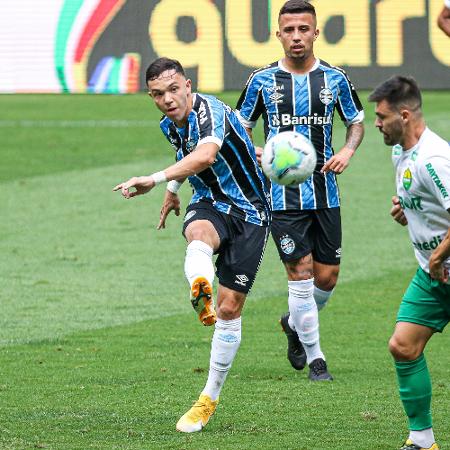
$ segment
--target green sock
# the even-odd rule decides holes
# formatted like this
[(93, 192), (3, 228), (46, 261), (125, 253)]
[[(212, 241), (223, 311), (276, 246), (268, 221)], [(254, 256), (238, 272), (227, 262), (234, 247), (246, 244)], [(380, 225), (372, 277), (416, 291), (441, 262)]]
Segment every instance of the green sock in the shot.
[(399, 386), (399, 391), (402, 402), (409, 421), (409, 429), (418, 431), (432, 427), (431, 406), (431, 399), (432, 393), (430, 377), (424, 354), (421, 354), (416, 360), (405, 362), (395, 362)]

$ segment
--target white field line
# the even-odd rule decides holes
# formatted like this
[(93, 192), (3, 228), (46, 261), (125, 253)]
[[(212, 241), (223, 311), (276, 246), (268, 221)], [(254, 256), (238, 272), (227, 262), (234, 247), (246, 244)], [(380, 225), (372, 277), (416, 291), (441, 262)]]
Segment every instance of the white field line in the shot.
[(27, 120), (0, 120), (0, 128), (94, 128), (98, 127), (109, 128), (144, 128), (152, 126), (159, 125), (159, 121), (151, 120), (126, 120), (116, 119), (94, 120)]

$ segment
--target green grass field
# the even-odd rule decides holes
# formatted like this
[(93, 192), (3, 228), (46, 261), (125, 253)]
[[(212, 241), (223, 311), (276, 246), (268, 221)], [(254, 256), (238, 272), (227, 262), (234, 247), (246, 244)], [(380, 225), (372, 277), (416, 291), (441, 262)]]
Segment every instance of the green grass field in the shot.
[[(286, 343), (277, 321), (287, 307), (287, 284), (272, 241), (268, 246), (263, 264), (243, 313), (243, 342), (226, 383), (217, 413), (203, 432), (188, 436), (175, 432), (175, 424), (199, 394), (207, 378), (211, 329), (202, 327), (190, 307), (183, 269), (185, 244), (180, 233), (182, 219), (170, 216), (166, 230), (156, 231), (163, 186), (148, 195), (128, 202), (110, 190), (115, 184), (132, 176), (151, 173), (173, 163), (174, 153), (158, 129), (159, 115), (147, 96), (0, 96), (0, 185), (3, 191), (0, 200), (0, 449), (294, 449), (323, 450), (346, 449), (397, 449), (406, 436), (407, 426), (398, 395), (393, 364), (386, 345), (394, 324), (398, 303), (417, 265), (405, 229), (393, 223), (389, 215), (390, 199), (395, 190), (389, 150), (373, 126), (373, 104), (366, 107), (366, 137), (346, 173), (340, 176), (344, 231), (343, 258), (340, 281), (330, 304), (321, 314), (321, 341), (335, 382), (326, 384), (308, 382), (306, 372), (294, 372), (285, 357)], [(445, 333), (434, 337), (426, 352), (433, 380), (434, 432), (443, 449), (450, 445), (449, 408), (449, 337)], [(449, 141), (448, 116), (450, 93), (425, 93), (425, 113), (429, 126)], [(335, 148), (343, 142), (344, 130), (339, 124), (334, 134)], [(186, 185), (181, 193), (185, 207), (191, 193)], [(233, 105), (238, 94), (232, 93), (220, 96)]]

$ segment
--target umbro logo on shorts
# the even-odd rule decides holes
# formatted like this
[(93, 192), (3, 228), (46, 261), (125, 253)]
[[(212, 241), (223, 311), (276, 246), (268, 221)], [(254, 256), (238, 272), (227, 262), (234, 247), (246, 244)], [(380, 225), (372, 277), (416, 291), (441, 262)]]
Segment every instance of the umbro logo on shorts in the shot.
[(336, 249), (336, 258), (341, 258), (341, 246), (340, 248)]
[(186, 215), (184, 219), (184, 222), (186, 222), (192, 218), (196, 213), (196, 211), (194, 210), (190, 210), (192, 211), (189, 211)]
[(235, 283), (245, 287), (249, 279), (245, 274), (241, 274), (243, 275), (236, 275), (236, 278)]

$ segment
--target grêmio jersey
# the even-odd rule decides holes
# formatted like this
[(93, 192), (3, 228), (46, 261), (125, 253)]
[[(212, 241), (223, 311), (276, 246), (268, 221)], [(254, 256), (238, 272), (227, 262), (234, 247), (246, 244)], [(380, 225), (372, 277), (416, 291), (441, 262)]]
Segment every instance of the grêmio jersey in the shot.
[(333, 156), (332, 139), (333, 116), (336, 109), (346, 126), (364, 121), (364, 114), (362, 106), (355, 90), (344, 71), (316, 58), (314, 66), (306, 75), (291, 74), (283, 65), (281, 60), (253, 72), (250, 76), (237, 104), (238, 116), (245, 127), (254, 128), (258, 119), (262, 115), (266, 141), (280, 132), (294, 130), (304, 135), (312, 141), (317, 153), (317, 164), (313, 175), (299, 186), (283, 186), (272, 183), (272, 201), (274, 210), (322, 209), (340, 206), (339, 192), (335, 172), (320, 173), (322, 166)]
[[(450, 209), (450, 147), (448, 143), (426, 127), (416, 146), (406, 151), (399, 145), (393, 146), (392, 158), (396, 173), (397, 194), (401, 206), (408, 221), (408, 229), (410, 238), (414, 247), (415, 254), (420, 266), (425, 272), (429, 273), (429, 259), (431, 254), (447, 233), (450, 227), (450, 213), (446, 210)], [(450, 257), (445, 261), (444, 266), (450, 270)]]
[(258, 225), (267, 225), (271, 217), (270, 194), (270, 187), (256, 161), (255, 149), (245, 129), (231, 108), (214, 97), (197, 93), (193, 95), (193, 107), (188, 117), (188, 124), (182, 128), (178, 128), (167, 116), (163, 116), (160, 122), (160, 128), (175, 150), (177, 161), (195, 151), (198, 145), (211, 142), (217, 144), (220, 148), (215, 161), (211, 166), (195, 175), (187, 177), (193, 189), (191, 204), (204, 200), (209, 201), (219, 211), (242, 219), (248, 222)]

